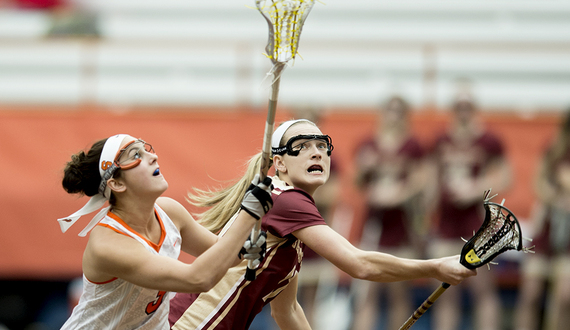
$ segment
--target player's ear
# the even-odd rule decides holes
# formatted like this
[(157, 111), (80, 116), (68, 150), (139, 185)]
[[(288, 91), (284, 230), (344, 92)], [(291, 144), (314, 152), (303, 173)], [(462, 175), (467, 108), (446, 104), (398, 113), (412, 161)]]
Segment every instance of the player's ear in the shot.
[(126, 190), (126, 186), (123, 182), (122, 180), (118, 180), (114, 178), (112, 178), (107, 181), (107, 184), (112, 191), (117, 192), (123, 192)]
[(274, 164), (275, 170), (281, 173), (286, 173), (287, 169), (286, 165), (285, 165), (283, 156), (279, 155), (275, 155), (273, 158), (273, 162)]

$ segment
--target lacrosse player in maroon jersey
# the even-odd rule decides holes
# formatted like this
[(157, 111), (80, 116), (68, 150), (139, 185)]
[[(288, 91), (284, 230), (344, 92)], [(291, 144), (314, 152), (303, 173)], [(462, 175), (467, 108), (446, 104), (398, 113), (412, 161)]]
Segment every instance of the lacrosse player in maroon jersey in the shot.
[[(311, 329), (297, 298), (297, 276), (300, 269), (305, 245), (354, 278), (380, 282), (389, 282), (407, 280), (423, 277), (430, 277), (452, 284), (457, 284), (467, 277), (475, 275), (476, 271), (467, 269), (459, 264), (459, 256), (428, 260), (419, 260), (398, 258), (388, 254), (372, 251), (364, 251), (355, 247), (327, 225), (317, 210), (312, 195), (328, 179), (330, 167), (330, 156), (333, 149), (331, 138), (323, 134), (317, 126), (310, 121), (301, 119), (285, 122), (275, 130), (272, 140), (273, 164), (277, 175), (273, 177), (273, 207), (262, 220), (262, 229), (267, 232), (267, 254), (257, 269), (257, 278), (252, 281), (244, 280), (247, 262), (231, 268), (221, 281), (210, 291), (199, 294), (177, 294), (172, 299), (169, 319), (173, 329), (247, 329), (257, 313), (261, 311), (264, 305), (270, 303), (271, 314), (281, 329)], [(204, 205), (216, 205), (201, 215), (200, 222), (214, 232), (221, 231), (221, 236), (232, 223), (216, 221), (223, 212), (231, 213), (234, 194), (243, 193), (249, 178), (259, 171), (260, 153), (252, 159), (245, 176), (235, 185), (220, 191), (203, 191), (193, 199)], [(211, 215), (214, 221), (208, 220)]]
[[(541, 160), (537, 176), (535, 180), (535, 191), (538, 201), (532, 217), (534, 254), (526, 256), (523, 260), (521, 266), (521, 281), (515, 317), (513, 319), (513, 330), (566, 329), (570, 323), (570, 168), (570, 108), (566, 113), (555, 140), (549, 143)], [(547, 301), (542, 327), (540, 323), (543, 298)]]
[[(356, 153), (357, 183), (366, 197), (366, 218), (360, 247), (367, 249), (376, 249), (399, 257), (416, 258), (420, 257), (419, 246), (420, 240), (419, 225), (424, 221), (418, 221), (425, 211), (421, 205), (421, 195), (427, 180), (427, 170), (424, 150), (417, 139), (411, 132), (409, 126), (409, 106), (403, 98), (396, 96), (389, 99), (379, 112), (380, 121), (376, 133), (359, 146)], [(404, 281), (387, 285), (370, 282), (354, 282), (363, 288), (355, 291), (360, 293), (355, 310), (353, 330), (365, 330), (375, 328), (379, 311), (379, 295), (385, 290), (389, 298), (389, 303), (386, 307), (388, 318), (389, 329), (396, 329), (407, 320), (414, 309), (411, 299), (410, 283)]]
[[(431, 257), (436, 258), (462, 249), (464, 242), (462, 238), (469, 239), (484, 221), (484, 211), (480, 203), (483, 192), (492, 187), (494, 193), (500, 193), (507, 188), (511, 180), (511, 170), (505, 158), (504, 147), (500, 139), (494, 134), (483, 127), (482, 123), (478, 120), (476, 110), (471, 98), (462, 95), (453, 106), (453, 117), (450, 127), (436, 139), (432, 150), (433, 168), (437, 173), (429, 176), (436, 179), (432, 184), (435, 200), (431, 205), (437, 205), (434, 214), (435, 223), (431, 228), (433, 236), (428, 248)], [(473, 317), (476, 330), (498, 330), (500, 326), (500, 302), (493, 272), (482, 270), (477, 277), (469, 281), (475, 307)], [(435, 328), (439, 330), (453, 330), (458, 329), (462, 306), (460, 300), (461, 290), (452, 290), (440, 298), (434, 312)]]

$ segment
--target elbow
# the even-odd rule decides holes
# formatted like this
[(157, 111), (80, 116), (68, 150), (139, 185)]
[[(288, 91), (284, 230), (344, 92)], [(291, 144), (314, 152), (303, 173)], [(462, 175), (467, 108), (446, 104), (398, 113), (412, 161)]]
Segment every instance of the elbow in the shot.
[(343, 270), (352, 277), (356, 279), (364, 280), (368, 280), (372, 277), (373, 273), (373, 266), (362, 256), (358, 256), (360, 257), (355, 258), (355, 263)]
[(187, 288), (188, 293), (197, 293), (206, 292), (212, 289), (216, 285), (219, 280), (209, 276), (198, 276), (189, 278)]
[(205, 292), (209, 291), (214, 287), (217, 282), (210, 281), (206, 280), (207, 281), (202, 281), (197, 288), (199, 292)]
[(349, 274), (352, 277), (356, 279), (363, 280), (368, 280), (371, 276), (371, 272), (368, 268), (368, 267), (361, 265), (360, 265), (350, 271)]

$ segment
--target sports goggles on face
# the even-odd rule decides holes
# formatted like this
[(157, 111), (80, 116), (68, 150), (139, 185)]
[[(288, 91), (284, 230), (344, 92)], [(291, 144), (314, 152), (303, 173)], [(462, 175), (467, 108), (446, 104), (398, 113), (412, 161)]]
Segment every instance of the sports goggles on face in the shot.
[(137, 166), (141, 163), (142, 152), (145, 151), (148, 153), (155, 154), (155, 152), (152, 146), (141, 139), (137, 139), (128, 143), (121, 149), (117, 153), (115, 157), (115, 163), (120, 169), (125, 170), (131, 169)]
[(118, 151), (112, 164), (105, 170), (99, 187), (99, 191), (104, 194), (107, 185), (107, 181), (111, 178), (118, 169), (125, 170), (134, 168), (141, 163), (142, 152), (145, 151), (152, 154), (156, 154), (152, 146), (141, 139), (137, 139), (128, 143)]
[(307, 150), (310, 148), (309, 142), (317, 140), (316, 147), (320, 150), (326, 150), (328, 156), (330, 156), (334, 148), (331, 137), (327, 135), (298, 135), (293, 137), (288, 140), (285, 146), (276, 148), (272, 148), (273, 155), (282, 155), (287, 154), (291, 156), (298, 156), (300, 152)]

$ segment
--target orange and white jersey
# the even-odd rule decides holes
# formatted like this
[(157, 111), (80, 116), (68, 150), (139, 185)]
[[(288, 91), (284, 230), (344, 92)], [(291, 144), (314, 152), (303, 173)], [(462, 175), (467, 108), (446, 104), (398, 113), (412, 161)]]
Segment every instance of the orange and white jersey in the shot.
[[(82, 329), (115, 329), (119, 330), (134, 329), (169, 329), (168, 319), (169, 309), (169, 292), (147, 289), (117, 278), (104, 283), (93, 283), (83, 276), (83, 292), (78, 304), (74, 309), (70, 317), (61, 329), (71, 329), (75, 330)], [(116, 215), (110, 212), (98, 225), (104, 226), (114, 230), (119, 233), (129, 236), (141, 243), (150, 252), (156, 254), (177, 259), (180, 253), (181, 237), (177, 228), (165, 212), (155, 204), (155, 213), (162, 230), (162, 234), (158, 245), (143, 237), (132, 229)]]

